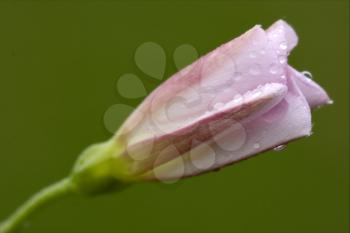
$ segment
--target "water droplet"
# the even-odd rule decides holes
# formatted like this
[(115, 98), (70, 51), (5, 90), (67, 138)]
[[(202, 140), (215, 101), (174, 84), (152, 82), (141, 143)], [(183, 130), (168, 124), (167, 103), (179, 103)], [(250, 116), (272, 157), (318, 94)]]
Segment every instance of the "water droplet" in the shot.
[(327, 100), (327, 104), (333, 104), (335, 102), (333, 100), (329, 100), (328, 102)]
[(214, 109), (218, 110), (224, 107), (224, 103), (220, 102), (219, 102), (214, 105)]
[(280, 78), (284, 80), (286, 79), (286, 76), (285, 75), (281, 75)]
[(270, 67), (270, 70), (269, 70), (271, 74), (278, 74), (282, 72), (282, 67), (280, 65), (276, 64), (272, 64)]
[(287, 48), (288, 47), (286, 42), (281, 42), (279, 46), (280, 49), (282, 50), (286, 50)]
[(260, 66), (258, 64), (254, 64), (250, 69), (250, 73), (253, 75), (257, 75), (260, 74), (261, 70), (260, 71)]
[(242, 95), (238, 94), (234, 96), (233, 102), (236, 103), (240, 103), (244, 100), (243, 99)]
[(285, 64), (287, 61), (287, 57), (282, 55), (281, 54), (278, 58), (278, 59), (280, 63), (281, 64)]
[(311, 73), (312, 72), (307, 71), (303, 71), (302, 74), (306, 77), (310, 79), (313, 79), (313, 77)]
[(272, 38), (277, 38), (278, 36), (278, 34), (276, 33), (274, 33), (272, 34), (271, 35)]
[(286, 145), (280, 145), (276, 147), (272, 150), (277, 151), (281, 151), (286, 148)]
[(258, 89), (254, 89), (256, 90), (253, 90), (251, 94), (251, 98), (257, 98), (262, 94), (260, 90)]
[(256, 143), (252, 146), (256, 149), (259, 149), (260, 148), (260, 144), (258, 143)]

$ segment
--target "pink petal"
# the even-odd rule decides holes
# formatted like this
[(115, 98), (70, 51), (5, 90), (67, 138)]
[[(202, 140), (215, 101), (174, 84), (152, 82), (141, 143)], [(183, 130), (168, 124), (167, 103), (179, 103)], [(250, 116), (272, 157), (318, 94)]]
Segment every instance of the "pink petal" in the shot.
[(123, 134), (138, 125), (140, 132), (147, 128), (149, 124), (154, 124), (161, 130), (156, 132), (152, 129), (148, 129), (149, 134), (143, 132), (141, 137), (145, 138), (156, 135), (158, 136), (177, 131), (179, 127), (194, 120), (219, 103), (224, 103), (232, 99), (238, 95), (242, 95), (247, 92), (267, 83), (278, 83), (285, 84), (285, 78), (283, 74), (286, 64), (281, 64), (278, 57), (283, 54), (284, 49), (276, 48), (276, 42), (268, 38), (264, 30), (263, 31), (260, 26), (256, 26), (241, 36), (221, 46), (174, 75), (151, 94), (128, 119), (119, 131), (118, 135)]
[[(250, 132), (250, 128), (256, 127), (256, 122), (265, 115), (278, 106), (282, 99), (284, 99), (287, 89), (284, 85), (273, 83), (260, 88), (260, 93), (252, 92), (246, 94), (241, 106), (236, 105), (229, 111), (227, 117), (221, 117), (221, 112), (207, 117), (193, 133), (194, 137), (183, 134), (181, 144), (172, 141), (161, 149), (151, 161), (145, 160), (138, 162), (138, 168), (145, 168), (146, 173), (142, 175), (142, 179), (160, 179), (165, 180), (178, 178), (184, 176), (193, 175), (203, 171), (210, 170), (231, 162), (226, 160), (221, 162), (219, 160), (230, 156), (224, 155), (221, 159), (219, 155), (221, 149), (226, 149), (230, 152), (235, 151), (247, 152), (242, 149), (242, 145), (247, 143), (245, 135), (249, 133), (254, 135), (254, 132)], [(189, 170), (188, 166), (191, 166), (191, 161), (204, 169), (196, 171), (192, 169)], [(213, 161), (213, 153), (216, 154), (215, 160), (216, 164), (211, 166), (207, 166), (208, 155), (210, 160)], [(185, 140), (187, 147), (182, 147)], [(264, 128), (268, 124), (264, 122)], [(242, 136), (244, 141), (242, 144)], [(187, 169), (183, 169), (185, 165)], [(158, 176), (161, 172), (161, 177)]]
[[(205, 142), (186, 154), (160, 166), (156, 167), (154, 171), (144, 174), (144, 179), (172, 180), (195, 175), (225, 166), (253, 156), (264, 151), (289, 142), (298, 138), (310, 135), (311, 129), (311, 113), (307, 102), (305, 98), (290, 75), (288, 75), (288, 93), (284, 100), (282, 101), (262, 116), (249, 121), (232, 121), (232, 125), (222, 132), (219, 136)], [(216, 158), (213, 164), (213, 158)]]
[(298, 39), (293, 29), (281, 19), (265, 31), (258, 25), (241, 36), (219, 47), (177, 73), (154, 91), (135, 111), (116, 134), (116, 139), (124, 151), (119, 158), (128, 162), (131, 175), (146, 179), (155, 179), (168, 180), (195, 175), (233, 163), (301, 137), (310, 135), (311, 127), (310, 107), (318, 106), (329, 101), (327, 94), (316, 83), (309, 81), (301, 74), (287, 65), (287, 58), (291, 50), (296, 46)]
[(293, 28), (283, 20), (278, 20), (266, 30), (268, 37), (276, 43), (277, 47), (284, 48), (283, 50), (285, 50), (289, 53), (297, 44), (298, 42), (298, 38)]
[(332, 103), (332, 102), (327, 94), (323, 88), (321, 87), (311, 79), (307, 77), (290, 66), (288, 66), (288, 70), (290, 74), (295, 81), (301, 91), (305, 97), (310, 107), (313, 108)]

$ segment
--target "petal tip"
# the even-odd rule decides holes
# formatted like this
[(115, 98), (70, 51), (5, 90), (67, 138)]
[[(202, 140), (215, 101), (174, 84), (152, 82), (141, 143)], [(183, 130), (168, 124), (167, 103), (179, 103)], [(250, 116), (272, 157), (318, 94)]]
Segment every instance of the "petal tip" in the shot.
[(290, 24), (289, 24), (285, 21), (281, 19), (279, 19), (269, 27), (266, 31), (269, 34), (274, 38), (276, 37), (280, 37), (284, 39), (288, 44), (289, 51), (293, 49), (298, 43), (298, 37), (295, 31)]
[(311, 79), (306, 77), (303, 73), (298, 71), (292, 67), (288, 65), (288, 71), (295, 81), (297, 85), (300, 89), (312, 109), (321, 107), (321, 106), (333, 104), (333, 100), (330, 98), (328, 94), (321, 86)]

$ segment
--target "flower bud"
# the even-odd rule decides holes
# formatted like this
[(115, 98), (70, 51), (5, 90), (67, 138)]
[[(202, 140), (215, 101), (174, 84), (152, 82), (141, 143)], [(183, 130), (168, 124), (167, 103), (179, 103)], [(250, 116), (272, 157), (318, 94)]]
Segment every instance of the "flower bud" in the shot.
[(311, 135), (311, 109), (331, 102), (324, 90), (312, 80), (290, 66), (287, 61), (289, 53), (296, 46), (298, 39), (293, 29), (283, 21), (279, 20), (265, 31), (260, 26), (256, 26), (241, 36), (219, 47), (172, 76), (149, 95), (131, 115), (109, 142), (92, 146), (84, 152), (73, 170), (73, 176), (78, 190), (89, 193), (114, 187), (120, 187), (133, 181), (156, 180), (167, 182), (211, 171), (250, 157), (262, 152), (285, 144), (295, 139)]

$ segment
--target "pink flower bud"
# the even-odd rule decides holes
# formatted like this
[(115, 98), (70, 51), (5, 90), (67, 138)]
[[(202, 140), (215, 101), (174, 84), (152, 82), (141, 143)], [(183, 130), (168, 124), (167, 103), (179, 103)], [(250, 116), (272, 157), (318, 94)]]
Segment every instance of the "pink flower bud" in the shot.
[(284, 144), (301, 137), (311, 135), (311, 109), (331, 102), (326, 92), (312, 80), (288, 65), (287, 60), (290, 51), (296, 46), (298, 39), (293, 29), (285, 21), (279, 20), (266, 30), (257, 25), (241, 36), (219, 47), (172, 76), (145, 99), (127, 120), (117, 133), (115, 139), (122, 148), (122, 152), (117, 156), (118, 160), (126, 162), (128, 173), (139, 179), (152, 180), (156, 179), (167, 181), (195, 175), (222, 167)]

